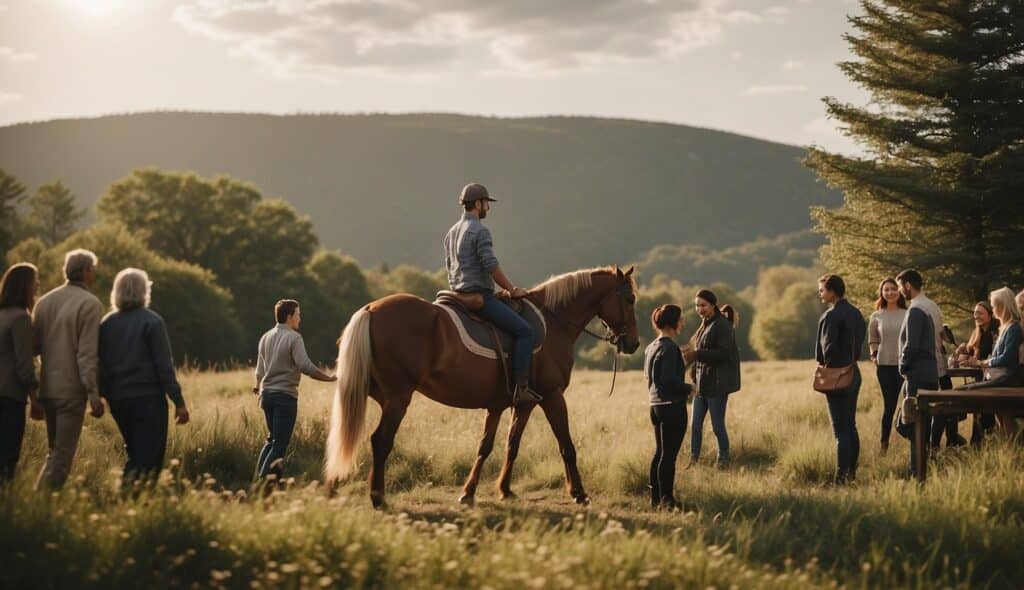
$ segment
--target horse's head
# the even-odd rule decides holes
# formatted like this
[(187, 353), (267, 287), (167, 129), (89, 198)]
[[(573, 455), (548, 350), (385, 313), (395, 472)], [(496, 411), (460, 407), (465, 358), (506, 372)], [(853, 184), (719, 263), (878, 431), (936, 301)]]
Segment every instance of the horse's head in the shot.
[(639, 346), (637, 322), (635, 311), (636, 297), (636, 286), (632, 276), (634, 270), (633, 266), (624, 272), (616, 266), (615, 271), (615, 288), (602, 301), (597, 315), (608, 328), (612, 334), (612, 343), (616, 346), (618, 353), (633, 354)]

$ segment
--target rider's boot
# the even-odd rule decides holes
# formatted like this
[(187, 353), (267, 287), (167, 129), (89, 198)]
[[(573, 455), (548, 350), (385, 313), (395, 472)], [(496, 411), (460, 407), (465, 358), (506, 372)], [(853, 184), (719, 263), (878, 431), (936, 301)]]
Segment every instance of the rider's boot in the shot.
[(512, 402), (516, 406), (528, 403), (540, 403), (544, 399), (529, 387), (529, 376), (528, 372), (524, 372), (516, 377), (516, 382), (513, 393)]

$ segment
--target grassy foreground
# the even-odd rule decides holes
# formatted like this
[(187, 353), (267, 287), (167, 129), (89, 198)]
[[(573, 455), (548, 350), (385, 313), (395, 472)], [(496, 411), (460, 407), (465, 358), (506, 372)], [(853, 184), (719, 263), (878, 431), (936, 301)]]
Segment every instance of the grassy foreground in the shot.
[(683, 471), (690, 437), (681, 454), (676, 493), (691, 509), (684, 513), (656, 513), (646, 506), (646, 474), (653, 443), (641, 374), (621, 374), (614, 398), (605, 397), (611, 373), (579, 371), (567, 395), (584, 483), (594, 502), (588, 509), (575, 506), (564, 492), (562, 463), (542, 413), (535, 413), (525, 435), (513, 485), (521, 498), (508, 504), (498, 501), (492, 487), (504, 449), (499, 445), (485, 467), (476, 508), (461, 508), (455, 501), (473, 459), (485, 413), (448, 409), (417, 397), (408, 413), (389, 464), (389, 511), (372, 511), (362, 479), (346, 485), (337, 497), (328, 498), (318, 483), (330, 387), (304, 380), (297, 426), (286, 471), (295, 476), (288, 490), (261, 500), (250, 485), (255, 456), (265, 434), (262, 415), (250, 393), (250, 372), (184, 374), (181, 379), (193, 413), (192, 425), (171, 428), (167, 468), (159, 488), (132, 500), (115, 493), (124, 453), (112, 418), (88, 419), (71, 480), (63, 493), (49, 497), (30, 488), (45, 453), (45, 432), (40, 423), (29, 424), (16, 484), (0, 493), (0, 587), (154, 587), (595, 588), (1019, 587), (1024, 574), (1024, 450), (998, 441), (979, 451), (941, 451), (925, 487), (904, 479), (908, 445), (894, 433), (892, 452), (878, 455), (880, 398), (872, 370), (865, 365), (858, 420), (863, 449), (857, 486), (845, 489), (827, 488), (835, 451), (823, 398), (809, 389), (810, 363), (764, 363), (744, 364), (744, 390), (731, 398), (729, 413), (734, 465), (725, 472), (711, 466), (716, 443), (707, 423), (703, 464)]

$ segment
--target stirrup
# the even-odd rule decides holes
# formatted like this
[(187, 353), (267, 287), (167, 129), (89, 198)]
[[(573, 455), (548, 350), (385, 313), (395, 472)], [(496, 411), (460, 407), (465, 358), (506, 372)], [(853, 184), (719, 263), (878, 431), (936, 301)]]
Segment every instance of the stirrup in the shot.
[(538, 394), (527, 386), (523, 385), (516, 385), (513, 392), (512, 401), (513, 405), (517, 406), (527, 403), (539, 403), (543, 401), (543, 398)]

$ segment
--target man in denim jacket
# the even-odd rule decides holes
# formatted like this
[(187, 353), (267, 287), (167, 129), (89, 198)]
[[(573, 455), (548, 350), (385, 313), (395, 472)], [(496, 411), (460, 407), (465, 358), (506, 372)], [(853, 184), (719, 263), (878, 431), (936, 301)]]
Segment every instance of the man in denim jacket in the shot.
[(528, 402), (539, 402), (542, 398), (529, 388), (529, 371), (534, 337), (532, 329), (528, 323), (495, 295), (495, 284), (506, 290), (512, 298), (526, 297), (527, 291), (514, 285), (503, 272), (493, 250), (493, 242), (490, 231), (481, 221), (486, 217), (490, 207), (489, 203), (496, 201), (482, 184), (470, 183), (463, 188), (459, 201), (465, 210), (462, 217), (447, 233), (443, 241), (446, 271), (451, 290), (462, 293), (480, 293), (484, 299), (483, 308), (476, 311), (515, 339), (511, 352), (511, 370), (515, 379), (515, 387), (513, 393), (513, 404), (517, 405)]

